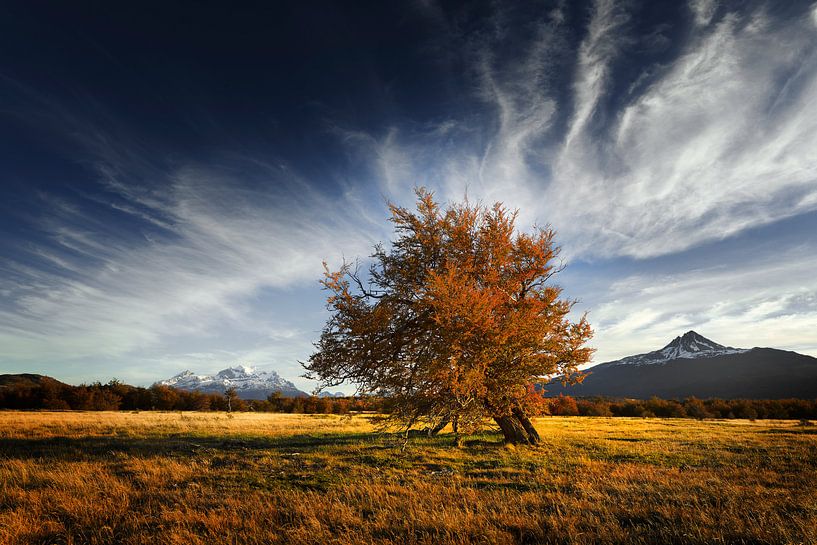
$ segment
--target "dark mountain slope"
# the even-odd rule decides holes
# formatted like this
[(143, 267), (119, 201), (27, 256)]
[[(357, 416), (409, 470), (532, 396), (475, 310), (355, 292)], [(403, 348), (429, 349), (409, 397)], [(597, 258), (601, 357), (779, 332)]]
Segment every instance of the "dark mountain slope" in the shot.
[(61, 386), (67, 386), (66, 384), (47, 376), (36, 374), (23, 373), (21, 374), (0, 374), (0, 388), (5, 387), (36, 387), (41, 385), (44, 380), (54, 383)]
[(546, 386), (548, 396), (563, 394), (575, 396), (607, 396), (645, 399), (653, 396), (668, 398), (700, 397), (772, 399), (791, 398), (817, 398), (817, 358), (788, 351), (769, 348), (737, 349), (719, 345), (693, 332), (689, 332), (660, 350), (601, 364), (588, 369), (586, 378), (581, 384), (564, 387), (556, 381)]

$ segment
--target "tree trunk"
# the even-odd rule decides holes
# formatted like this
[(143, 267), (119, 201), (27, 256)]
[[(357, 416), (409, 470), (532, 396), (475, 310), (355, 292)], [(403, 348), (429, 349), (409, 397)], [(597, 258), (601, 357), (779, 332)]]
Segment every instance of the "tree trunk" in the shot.
[(455, 438), (455, 445), (460, 448), (463, 444), (462, 437), (459, 432), (459, 427), (458, 422), (459, 420), (456, 414), (452, 419), (452, 427)]
[(428, 429), (428, 433), (429, 437), (436, 436), (450, 421), (450, 417), (446, 416), (439, 422), (433, 427)]
[(528, 433), (519, 420), (515, 416), (504, 415), (502, 416), (494, 417), (494, 419), (499, 426), (503, 434), (505, 443), (516, 444), (532, 444)]
[(528, 417), (522, 409), (517, 407), (513, 410), (513, 414), (518, 420), (528, 434), (528, 440), (530, 444), (534, 445), (539, 443), (541, 439), (540, 436)]

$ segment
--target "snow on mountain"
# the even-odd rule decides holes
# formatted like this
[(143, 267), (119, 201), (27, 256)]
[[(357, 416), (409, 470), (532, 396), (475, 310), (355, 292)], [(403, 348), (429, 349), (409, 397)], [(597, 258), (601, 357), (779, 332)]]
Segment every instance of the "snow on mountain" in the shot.
[(348, 395), (344, 393), (339, 391), (333, 393), (331, 392), (323, 391), (318, 394), (318, 397), (327, 398), (345, 397)]
[(235, 388), (239, 397), (246, 399), (264, 399), (269, 395), (275, 392), (280, 392), (285, 396), (307, 396), (291, 382), (284, 379), (274, 371), (259, 371), (252, 367), (243, 365), (239, 365), (219, 371), (216, 375), (199, 375), (189, 370), (184, 371), (168, 379), (157, 382), (156, 384), (175, 387), (182, 390), (193, 391), (200, 391), (206, 393), (222, 393), (228, 388)]
[(682, 336), (677, 337), (662, 349), (643, 354), (626, 357), (622, 359), (600, 364), (605, 366), (626, 365), (660, 365), (676, 359), (692, 359), (709, 358), (731, 354), (740, 354), (748, 351), (748, 349), (741, 349), (721, 345), (712, 341), (693, 331), (689, 331)]

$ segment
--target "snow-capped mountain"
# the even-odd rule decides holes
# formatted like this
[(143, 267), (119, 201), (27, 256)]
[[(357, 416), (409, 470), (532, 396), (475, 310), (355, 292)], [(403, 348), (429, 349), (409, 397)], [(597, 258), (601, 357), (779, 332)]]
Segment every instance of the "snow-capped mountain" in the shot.
[(170, 386), (183, 390), (192, 391), (200, 391), (206, 393), (222, 393), (228, 388), (235, 388), (238, 395), (244, 399), (265, 399), (274, 392), (278, 392), (287, 397), (304, 396), (308, 395), (299, 389), (291, 382), (282, 378), (274, 371), (259, 371), (249, 366), (239, 365), (219, 371), (216, 375), (199, 375), (188, 370), (182, 372), (168, 379), (157, 382), (156, 384)]
[(817, 398), (817, 359), (810, 356), (769, 348), (740, 349), (719, 344), (693, 331), (689, 331), (658, 350), (596, 365), (584, 371), (584, 380), (579, 384), (563, 386), (557, 378), (545, 386), (546, 395), (599, 396), (646, 399), (655, 396), (663, 398), (709, 397), (730, 398)]
[(601, 365), (637, 365), (662, 364), (677, 359), (689, 359), (708, 358), (730, 354), (745, 353), (749, 350), (724, 346), (714, 342), (693, 331), (689, 331), (682, 336), (677, 337), (662, 349), (643, 354), (630, 356)]
[(318, 397), (327, 398), (332, 398), (347, 397), (347, 394), (344, 393), (339, 391), (333, 393), (331, 392), (323, 391), (318, 394)]

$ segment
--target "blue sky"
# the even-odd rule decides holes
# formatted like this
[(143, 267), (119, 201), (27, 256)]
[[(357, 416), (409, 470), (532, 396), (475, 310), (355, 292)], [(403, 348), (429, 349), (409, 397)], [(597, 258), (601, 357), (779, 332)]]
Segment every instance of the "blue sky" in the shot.
[(143, 386), (187, 369), (206, 374), (239, 363), (276, 370), (306, 390), (312, 385), (298, 375), (327, 316), (320, 287), (321, 263), (370, 255), (372, 244), (390, 239), (386, 201), (411, 206), (414, 186), (427, 186), (442, 200), (500, 201), (520, 211), (519, 226), (552, 224), (568, 267), (557, 280), (595, 327), (596, 363), (658, 348), (689, 328), (732, 347), (772, 346), (817, 355), (817, 8), (814, 2), (612, 2), (597, 2), (483, 3), (416, 2), (248, 4), (238, 7), (214, 3), (63, 3), (3, 2), (0, 15), (0, 372), (40, 372), (72, 383), (117, 378)]

